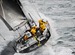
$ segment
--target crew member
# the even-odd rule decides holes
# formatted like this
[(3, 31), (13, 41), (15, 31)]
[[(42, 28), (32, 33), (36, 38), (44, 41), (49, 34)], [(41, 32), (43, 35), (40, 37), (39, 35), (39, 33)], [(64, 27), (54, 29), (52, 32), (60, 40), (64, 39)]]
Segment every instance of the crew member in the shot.
[(46, 29), (46, 25), (48, 23), (42, 20), (44, 19), (40, 19), (39, 22), (39, 27), (41, 32), (42, 32)]
[(36, 35), (37, 27), (35, 26), (33, 26), (30, 31), (34, 37)]
[(24, 40), (28, 40), (28, 36), (24, 35)]
[(28, 41), (28, 36), (24, 35), (22, 44), (25, 44), (25, 46)]
[(42, 45), (41, 44), (37, 37), (36, 32), (37, 32), (37, 28), (38, 27), (34, 26), (32, 27), (30, 32), (31, 32), (34, 38), (34, 39), (38, 41), (38, 46)]

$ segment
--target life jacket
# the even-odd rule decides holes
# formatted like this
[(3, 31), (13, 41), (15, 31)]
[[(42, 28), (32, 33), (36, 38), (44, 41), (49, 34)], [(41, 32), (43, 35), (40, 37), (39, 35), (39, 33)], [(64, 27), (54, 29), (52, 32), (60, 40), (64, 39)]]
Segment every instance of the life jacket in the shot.
[(32, 35), (36, 35), (36, 31), (37, 27), (35, 26), (33, 27), (32, 27), (30, 31), (32, 34)]
[(28, 36), (25, 35), (24, 38), (25, 41), (28, 40)]
[(41, 31), (43, 31), (47, 28), (46, 27), (47, 22), (45, 22), (41, 19), (40, 21), (39, 19), (39, 27)]

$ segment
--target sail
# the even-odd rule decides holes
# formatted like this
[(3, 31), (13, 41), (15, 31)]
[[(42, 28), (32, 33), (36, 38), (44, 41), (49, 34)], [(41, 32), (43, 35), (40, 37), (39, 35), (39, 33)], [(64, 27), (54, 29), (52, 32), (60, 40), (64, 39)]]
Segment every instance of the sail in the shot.
[[(0, 6), (0, 15), (2, 16), (9, 25), (7, 25), (7, 26), (11, 25), (10, 26), (13, 28), (23, 22), (24, 20), (21, 19), (25, 19), (25, 16), (17, 3), (12, 0), (11, 1), (9, 0), (1, 0), (3, 1), (2, 6), (1, 8)], [(5, 16), (5, 17), (4, 18), (4, 16)], [(3, 20), (3, 19), (2, 18), (2, 20)]]

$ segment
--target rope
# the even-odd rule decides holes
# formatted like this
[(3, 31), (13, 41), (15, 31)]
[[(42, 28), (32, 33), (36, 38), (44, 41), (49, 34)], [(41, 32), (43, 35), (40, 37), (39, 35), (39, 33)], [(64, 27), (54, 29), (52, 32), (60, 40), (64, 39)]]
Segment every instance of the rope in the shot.
[(2, 3), (3, 5), (3, 1), (1, 0), (1, 5), (0, 3), (2, 10), (4, 20), (6, 18), (5, 15), (4, 9)]
[(5, 40), (6, 40), (2, 35), (0, 32), (0, 36)]
[[(2, 3), (3, 5), (3, 1), (2, 0), (0, 1), (1, 3), (0, 4), (2, 9), (3, 17), (4, 18), (5, 18), (5, 14), (4, 11)], [(0, 36), (5, 40), (6, 40), (2, 35), (1, 33)]]

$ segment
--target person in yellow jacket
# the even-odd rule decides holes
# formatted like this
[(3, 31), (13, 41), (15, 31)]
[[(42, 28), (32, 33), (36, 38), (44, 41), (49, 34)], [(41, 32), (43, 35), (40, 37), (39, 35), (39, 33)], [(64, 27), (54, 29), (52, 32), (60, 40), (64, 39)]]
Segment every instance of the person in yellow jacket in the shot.
[(38, 27), (34, 26), (30, 28), (32, 29), (30, 31), (34, 37), (36, 34), (37, 28)]
[(24, 39), (25, 41), (28, 40), (28, 36), (24, 35)]
[(44, 19), (40, 19), (39, 22), (39, 27), (41, 32), (42, 32), (46, 29), (46, 25), (48, 23), (42, 20)]
[(28, 41), (28, 36), (24, 35), (22, 42), (23, 45), (24, 43), (25, 47)]
[(34, 39), (38, 41), (38, 46), (42, 45), (41, 44), (36, 35), (37, 29), (37, 28), (38, 27), (34, 26), (32, 27), (30, 32), (31, 32), (34, 38)]

